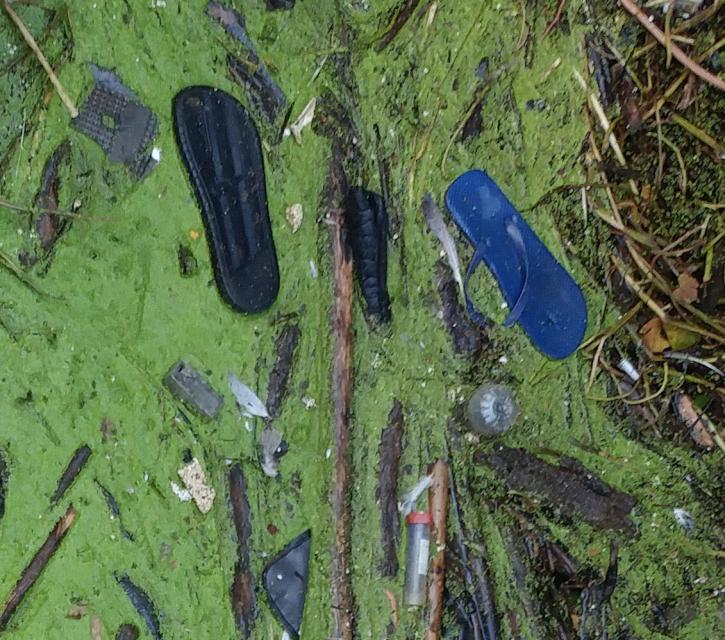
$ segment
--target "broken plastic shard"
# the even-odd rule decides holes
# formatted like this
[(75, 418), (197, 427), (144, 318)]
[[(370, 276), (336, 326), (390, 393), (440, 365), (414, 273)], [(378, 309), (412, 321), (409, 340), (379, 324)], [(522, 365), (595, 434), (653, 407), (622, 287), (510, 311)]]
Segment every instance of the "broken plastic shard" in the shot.
[(276, 477), (279, 473), (279, 459), (287, 453), (288, 449), (288, 444), (284, 440), (280, 432), (270, 427), (266, 427), (263, 431), (260, 437), (260, 444), (262, 451), (262, 468), (265, 474), (270, 477)]
[(308, 570), (311, 542), (311, 531), (307, 530), (296, 538), (282, 550), (278, 556), (268, 565), (263, 574), (263, 584), (269, 600), (270, 605), (285, 629), (294, 640), (298, 639), (303, 616), (308, 580)]
[(138, 101), (137, 96), (121, 82), (120, 78), (112, 71), (91, 64), (90, 68), (95, 84), (93, 90), (80, 109), (79, 114), (72, 122), (72, 126), (98, 143), (111, 161), (126, 164), (139, 179), (145, 177), (159, 163), (148, 147), (158, 133), (158, 119), (152, 111)]
[(232, 372), (229, 372), (227, 377), (230, 389), (235, 397), (238, 406), (244, 415), (268, 418), (269, 415), (266, 407), (259, 397), (246, 385), (239, 380)]
[(223, 398), (212, 388), (201, 374), (184, 361), (182, 360), (175, 363), (163, 379), (163, 384), (173, 395), (202, 416), (212, 419), (217, 416), (223, 404)]

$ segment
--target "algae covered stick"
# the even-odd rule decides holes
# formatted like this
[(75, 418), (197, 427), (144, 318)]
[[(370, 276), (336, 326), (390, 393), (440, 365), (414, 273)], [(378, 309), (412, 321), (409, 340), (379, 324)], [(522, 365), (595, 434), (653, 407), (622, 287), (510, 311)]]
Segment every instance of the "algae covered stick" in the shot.
[(354, 600), (351, 579), (351, 524), (352, 518), (350, 501), (352, 488), (351, 441), (352, 354), (352, 305), (353, 275), (350, 251), (345, 241), (345, 203), (347, 192), (346, 176), (343, 167), (343, 150), (337, 141), (333, 146), (332, 157), (327, 182), (325, 204), (332, 234), (332, 253), (334, 292), (332, 327), (334, 339), (332, 373), (333, 421), (333, 440), (335, 452), (332, 504), (335, 523), (335, 532), (332, 556), (332, 610), (334, 622), (333, 636), (334, 640), (352, 640), (355, 635)]
[(382, 431), (379, 452), (380, 465), (378, 490), (381, 515), (381, 537), (382, 559), (380, 571), (383, 577), (395, 577), (398, 572), (398, 566), (397, 547), (400, 536), (400, 524), (397, 501), (398, 485), (404, 426), (404, 419), (401, 401), (395, 400), (388, 417), (388, 426)]
[(127, 574), (116, 575), (116, 580), (128, 597), (134, 607), (146, 624), (152, 637), (156, 640), (163, 640), (156, 608), (154, 604), (147, 593), (133, 582)]
[(75, 520), (77, 513), (71, 504), (63, 516), (59, 519), (43, 544), (22, 573), (18, 581), (5, 602), (0, 618), (0, 631), (4, 630), (11, 617), (60, 545), (65, 536)]
[(269, 378), (266, 407), (270, 418), (274, 419), (278, 417), (281, 411), (282, 403), (287, 392), (294, 356), (301, 334), (298, 324), (291, 324), (284, 327), (277, 337), (275, 343), (276, 360)]
[(76, 450), (68, 465), (58, 481), (57, 487), (50, 500), (51, 507), (57, 505), (76, 478), (85, 466), (91, 454), (91, 448), (85, 445)]
[(230, 592), (236, 627), (241, 633), (241, 637), (245, 639), (250, 638), (256, 615), (256, 601), (254, 583), (249, 554), (249, 540), (251, 536), (251, 513), (246, 493), (247, 489), (246, 482), (241, 467), (238, 463), (232, 466), (229, 473), (229, 488), (233, 519), (236, 531), (238, 543), (238, 558), (235, 566), (233, 583)]

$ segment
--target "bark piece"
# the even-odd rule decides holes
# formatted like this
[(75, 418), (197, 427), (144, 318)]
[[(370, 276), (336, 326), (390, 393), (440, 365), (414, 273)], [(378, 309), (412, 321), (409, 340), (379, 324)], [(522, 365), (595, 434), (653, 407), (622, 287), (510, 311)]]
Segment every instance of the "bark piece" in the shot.
[(400, 537), (400, 517), (398, 511), (398, 485), (404, 428), (404, 420), (402, 404), (396, 399), (388, 417), (388, 426), (382, 430), (379, 451), (380, 465), (378, 490), (381, 514), (381, 537), (382, 559), (380, 570), (382, 577), (395, 577), (399, 571), (397, 549)]
[(503, 478), (510, 490), (530, 493), (540, 496), (567, 516), (580, 518), (592, 526), (601, 529), (618, 529), (631, 533), (635, 530), (628, 516), (636, 502), (632, 496), (616, 490), (599, 479), (576, 460), (569, 458), (561, 458), (558, 465), (549, 464), (522, 449), (503, 447), (498, 447), (490, 453), (477, 452), (474, 457), (475, 462), (489, 465)]

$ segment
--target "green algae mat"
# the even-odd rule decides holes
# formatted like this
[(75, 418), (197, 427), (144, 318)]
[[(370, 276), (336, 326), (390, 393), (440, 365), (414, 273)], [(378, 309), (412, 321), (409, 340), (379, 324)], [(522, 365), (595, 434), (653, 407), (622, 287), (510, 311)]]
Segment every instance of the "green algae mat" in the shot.
[[(331, 394), (331, 253), (322, 195), (331, 154), (329, 140), (314, 123), (296, 140), (261, 124), (270, 213), (281, 273), (279, 298), (268, 312), (244, 317), (224, 305), (215, 288), (201, 219), (175, 144), (170, 104), (176, 92), (192, 84), (213, 85), (248, 103), (243, 89), (228, 77), (226, 58), (240, 47), (205, 11), (204, 1), (88, 0), (15, 5), (78, 104), (92, 89), (89, 62), (113, 70), (159, 118), (160, 164), (141, 182), (108, 161), (96, 144), (70, 128), (70, 117), (7, 16), (0, 16), (0, 198), (11, 207), (0, 207), (0, 470), (3, 513), (0, 517), (0, 597), (4, 598), (71, 502), (78, 514), (72, 528), (0, 636), (9, 640), (113, 637), (124, 622), (138, 625), (143, 639), (153, 637), (116, 579), (125, 574), (153, 600), (164, 639), (238, 638), (229, 597), (238, 547), (226, 483), (230, 466), (239, 462), (246, 478), (252, 530), (249, 548), (259, 606), (252, 638), (279, 638), (283, 635), (260, 587), (265, 564), (299, 533), (311, 529), (312, 550), (302, 638), (328, 639), (332, 628), (330, 571), (335, 524), (329, 502), (334, 464)], [(401, 604), (403, 577), (380, 579), (381, 533), (378, 488), (380, 435), (395, 399), (402, 403), (405, 428), (399, 491), (407, 491), (438, 456), (450, 461), (457, 481), (458, 505), (470, 553), (484, 559), (502, 638), (560, 638), (559, 628), (581, 637), (714, 639), (722, 625), (722, 541), (717, 531), (722, 457), (633, 437), (633, 426), (603, 402), (610, 391), (599, 378), (588, 384), (591, 362), (580, 354), (558, 363), (539, 355), (519, 329), (487, 328), (479, 354), (457, 357), (443, 319), (436, 264), (442, 255), (419, 208), (426, 191), (440, 203), (449, 182), (468, 168), (485, 167), (581, 286), (589, 303), (589, 337), (616, 320), (619, 314), (556, 222), (587, 215), (577, 204), (563, 212), (543, 198), (561, 186), (584, 181), (578, 159), (588, 126), (582, 112), (587, 97), (573, 72), (585, 70), (586, 3), (570, 2), (568, 27), (540, 38), (559, 2), (407, 2), (413, 12), (386, 47), (377, 46), (397, 21), (397, 1), (298, 1), (292, 11), (269, 11), (261, 0), (234, 2), (262, 59), (288, 98), (292, 122), (314, 96), (342, 104), (356, 133), (348, 180), (388, 194), (392, 223), (388, 277), (393, 319), (389, 329), (370, 326), (358, 291), (354, 308), (352, 574), (358, 638), (422, 638), (426, 618)], [(545, 459), (573, 458), (610, 487), (635, 498), (626, 530), (601, 528), (504, 484), (491, 466), (480, 462), (500, 445), (524, 448)], [(230, 370), (265, 399), (279, 333), (292, 322), (301, 330), (288, 390), (275, 425), (290, 445), (275, 479), (260, 467), (261, 420), (240, 416), (226, 382)], [(477, 385), (487, 381), (510, 385), (522, 410), (517, 426), (493, 446), (466, 434), (461, 408)], [(71, 141), (56, 205), (69, 223), (50, 253), (31, 265), (27, 257), (40, 242), (30, 218), (46, 161), (64, 140)], [(226, 400), (217, 420), (202, 421), (185, 411), (160, 383), (166, 371), (181, 357), (203, 372)], [(189, 456), (199, 459), (217, 496), (205, 516), (171, 487)], [(613, 539), (618, 544), (617, 583), (595, 622), (610, 635), (586, 635), (587, 587), (605, 579)], [(444, 637), (459, 638), (455, 601), (467, 591), (452, 541)], [(537, 566), (520, 543), (531, 538), (578, 561), (571, 575)], [(88, 463), (57, 505), (48, 504), (73, 453), (85, 445), (92, 451)], [(481, 310), (499, 321), (506, 317), (496, 285), (483, 273), (473, 284)], [(301, 203), (302, 223), (294, 232), (284, 212)], [(683, 528), (676, 516), (684, 511), (695, 524)], [(108, 493), (114, 497), (118, 513), (109, 512)]]

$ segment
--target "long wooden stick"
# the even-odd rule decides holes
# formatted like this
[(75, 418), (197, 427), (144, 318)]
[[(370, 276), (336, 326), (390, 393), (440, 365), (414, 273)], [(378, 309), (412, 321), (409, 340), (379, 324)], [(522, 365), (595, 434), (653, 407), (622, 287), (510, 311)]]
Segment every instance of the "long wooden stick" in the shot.
[(433, 558), (431, 566), (431, 579), (429, 587), (429, 627), (425, 635), (426, 640), (439, 640), (441, 633), (441, 623), (443, 603), (445, 564), (445, 554), (449, 491), (449, 473), (447, 463), (441, 460), (437, 460), (430, 470), (432, 477), (432, 483), (429, 490), (429, 506), (432, 518), (432, 525), (431, 538), (435, 545), (436, 554)]
[(65, 513), (57, 522), (44, 543), (22, 573), (15, 586), (6, 600), (0, 618), (0, 631), (4, 630), (11, 617), (39, 576), (57, 549), (76, 518), (76, 511), (71, 504)]
[(328, 213), (332, 238), (334, 293), (332, 324), (334, 344), (332, 375), (333, 421), (333, 438), (335, 450), (335, 464), (332, 495), (332, 503), (335, 522), (335, 538), (332, 557), (332, 608), (334, 623), (333, 637), (337, 640), (352, 640), (354, 636), (355, 611), (351, 577), (351, 512), (350, 497), (352, 489), (351, 451), (352, 345), (352, 307), (353, 273), (349, 249), (345, 240), (345, 202), (347, 190), (346, 179), (343, 167), (343, 153), (339, 142), (335, 142), (328, 176), (326, 209)]
[(74, 103), (67, 93), (31, 34), (21, 19), (12, 8), (7, 0), (3, 0), (4, 8), (17, 27), (26, 42), (33, 52), (48, 76), (63, 103), (69, 112), (72, 119), (76, 118), (79, 112)]
[(665, 35), (659, 27), (650, 20), (650, 16), (644, 13), (638, 5), (632, 0), (619, 0), (623, 7), (640, 22), (643, 27), (663, 46), (669, 45), (672, 55), (684, 66), (693, 73), (702, 79), (721, 91), (725, 91), (725, 81), (709, 71), (690, 58), (685, 52), (672, 42), (667, 43)]

